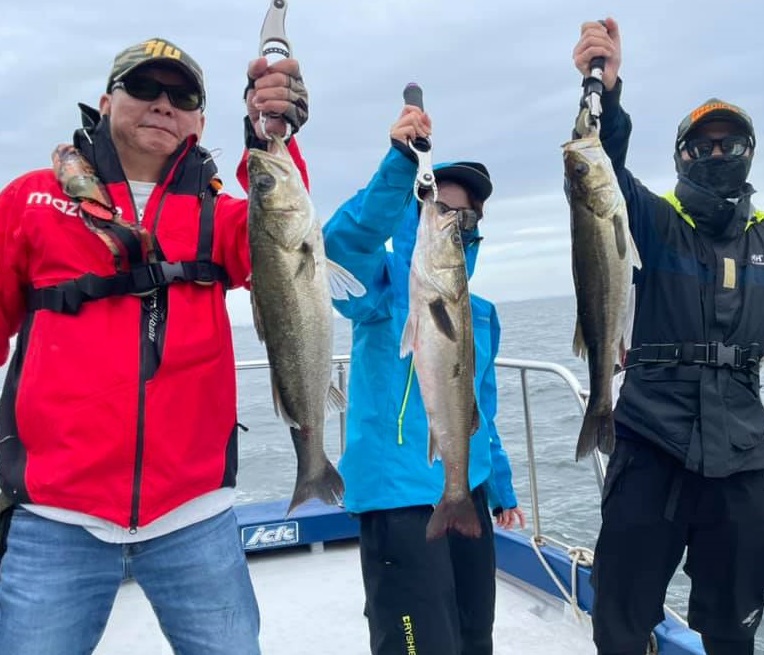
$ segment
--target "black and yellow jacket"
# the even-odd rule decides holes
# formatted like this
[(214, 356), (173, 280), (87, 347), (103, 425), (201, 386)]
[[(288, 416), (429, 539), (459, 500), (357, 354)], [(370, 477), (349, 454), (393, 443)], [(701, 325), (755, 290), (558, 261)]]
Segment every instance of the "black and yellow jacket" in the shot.
[(648, 191), (624, 166), (632, 122), (619, 104), (620, 83), (603, 97), (602, 141), (612, 161), (627, 204), (630, 226), (644, 266), (633, 274), (636, 292), (634, 327), (625, 380), (615, 412), (617, 437), (649, 440), (684, 462), (686, 467), (707, 477), (725, 477), (740, 471), (764, 468), (764, 408), (759, 396), (759, 362), (764, 337), (764, 214), (753, 210), (751, 188), (736, 202), (722, 199), (680, 177), (675, 192), (661, 196)]

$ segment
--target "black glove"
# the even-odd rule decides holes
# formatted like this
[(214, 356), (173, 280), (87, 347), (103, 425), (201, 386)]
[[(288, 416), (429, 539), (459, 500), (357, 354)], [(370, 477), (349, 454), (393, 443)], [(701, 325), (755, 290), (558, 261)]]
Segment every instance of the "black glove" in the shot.
[[(289, 85), (289, 106), (282, 116), (291, 126), (293, 134), (297, 133), (302, 126), (308, 121), (308, 94), (301, 75), (288, 75)], [(244, 99), (246, 100), (247, 93), (250, 89), (254, 89), (255, 79), (248, 77), (248, 82), (244, 92)]]

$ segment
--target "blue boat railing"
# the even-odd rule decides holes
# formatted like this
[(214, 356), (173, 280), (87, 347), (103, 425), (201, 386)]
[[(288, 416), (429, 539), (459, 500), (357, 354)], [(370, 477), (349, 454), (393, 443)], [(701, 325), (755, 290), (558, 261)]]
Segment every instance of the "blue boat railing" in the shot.
[[(556, 375), (564, 381), (574, 397), (582, 415), (585, 411), (588, 391), (584, 389), (574, 374), (564, 366), (550, 362), (504, 358), (496, 358), (496, 368), (518, 370), (520, 375), (523, 405), (527, 455), (528, 459), (530, 491), (533, 522), (533, 537), (538, 540), (542, 538), (540, 520), (537, 470), (534, 446), (534, 433), (528, 381), (528, 371), (537, 371)], [(345, 394), (347, 390), (348, 365), (350, 360), (348, 355), (337, 355), (332, 358), (337, 377), (337, 385)], [(605, 468), (604, 457), (596, 450), (591, 458), (598, 486), (601, 492), (603, 487)], [(269, 369), (268, 360), (247, 360), (236, 362), (236, 370), (254, 370)], [(340, 413), (339, 428), (340, 453), (344, 453), (346, 440), (345, 412)]]
[[(551, 362), (498, 357), (495, 362), (498, 369), (515, 370), (519, 372), (523, 406), (527, 456), (529, 471), (529, 487), (533, 524), (532, 545), (542, 563), (547, 564), (539, 548), (546, 543), (552, 543), (568, 552), (575, 569), (580, 553), (586, 553), (590, 559), (593, 554), (585, 548), (573, 547), (542, 534), (539, 506), (537, 467), (534, 444), (534, 431), (528, 373), (532, 371), (549, 374), (560, 378), (570, 390), (583, 418), (589, 393), (581, 384), (578, 379), (567, 367)], [(348, 366), (350, 359), (348, 355), (335, 355), (332, 359), (335, 368), (337, 385), (345, 394), (347, 390)], [(598, 487), (601, 493), (603, 488), (606, 465), (604, 456), (596, 449), (591, 458)], [(236, 370), (252, 370), (269, 369), (268, 360), (248, 360), (236, 362)], [(575, 596), (575, 586), (568, 592), (560, 582), (550, 568), (546, 566), (547, 571), (573, 607), (578, 607), (578, 602)], [(344, 452), (346, 441), (345, 413), (341, 412), (339, 419), (339, 428), (340, 454)], [(678, 622), (686, 626), (686, 620), (666, 605), (665, 611)]]

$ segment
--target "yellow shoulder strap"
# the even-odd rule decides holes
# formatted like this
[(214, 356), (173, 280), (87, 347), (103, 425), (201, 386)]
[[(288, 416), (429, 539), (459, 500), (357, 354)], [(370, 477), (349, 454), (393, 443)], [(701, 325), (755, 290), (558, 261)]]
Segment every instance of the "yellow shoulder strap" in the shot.
[[(688, 224), (694, 228), (696, 227), (695, 223), (691, 216), (685, 211), (681, 203), (673, 191), (669, 191), (662, 196), (665, 200), (669, 202), (675, 210)], [(752, 225), (764, 221), (764, 211), (755, 209), (746, 226), (746, 230)]]
[(684, 209), (681, 203), (673, 191), (669, 191), (662, 196), (675, 210), (691, 227), (695, 228), (696, 224), (692, 218)]

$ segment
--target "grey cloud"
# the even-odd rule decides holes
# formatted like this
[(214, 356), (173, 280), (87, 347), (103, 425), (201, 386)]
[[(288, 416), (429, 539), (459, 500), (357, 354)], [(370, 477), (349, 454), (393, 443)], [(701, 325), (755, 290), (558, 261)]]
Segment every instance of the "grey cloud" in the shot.
[[(434, 125), (434, 155), (438, 160), (473, 159), (486, 162), (496, 185), (483, 230), (487, 234), (473, 287), (496, 300), (571, 291), (567, 210), (562, 191), (561, 145), (569, 135), (581, 89), (571, 58), (581, 22), (614, 13), (622, 28), (624, 104), (635, 122), (628, 164), (638, 177), (656, 181), (656, 192), (671, 187), (674, 174), (671, 152), (676, 126), (683, 115), (709, 96), (719, 96), (746, 107), (764, 134), (764, 77), (757, 52), (764, 6), (750, 0), (728, 0), (720, 10), (718, 0), (619, 2), (597, 0), (529, 2), (438, 0), (292, 0), (287, 18), (287, 31), (301, 64), (311, 97), (311, 119), (298, 138), (310, 166), (314, 201), (323, 220), (370, 178), (388, 147), (388, 130), (400, 111), (402, 89), (410, 80), (421, 83)], [(255, 56), (267, 1), (231, 0), (216, 5), (202, 0), (135, 0), (128, 4), (69, 5), (56, 0), (38, 0), (5, 4), (0, 39), (0, 185), (31, 168), (49, 165), (51, 148), (70, 137), (78, 121), (77, 101), (97, 105), (114, 53), (133, 42), (153, 36), (168, 37), (192, 53), (205, 69), (209, 100), (204, 145), (223, 150), (217, 161), (230, 193), (243, 196), (233, 175), (242, 151), (243, 88), (247, 61)], [(762, 163), (755, 160), (751, 181), (762, 186)], [(247, 321), (249, 309), (245, 293), (240, 318)], [(549, 225), (551, 233), (532, 230)]]

